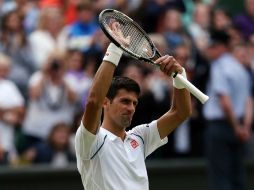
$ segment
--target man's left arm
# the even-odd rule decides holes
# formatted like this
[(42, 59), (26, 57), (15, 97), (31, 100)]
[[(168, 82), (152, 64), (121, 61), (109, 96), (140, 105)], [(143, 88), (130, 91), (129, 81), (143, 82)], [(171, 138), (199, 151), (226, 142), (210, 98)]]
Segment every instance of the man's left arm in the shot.
[[(159, 118), (157, 126), (161, 139), (165, 138), (167, 136), (185, 120), (190, 116), (192, 111), (191, 106), (191, 99), (189, 91), (186, 90), (177, 79), (173, 79), (173, 86), (174, 86), (173, 90), (172, 105), (169, 111)], [(161, 71), (169, 76), (171, 76), (171, 74), (176, 72), (186, 77), (186, 75), (185, 71), (177, 61), (171, 56), (166, 55), (156, 60), (156, 64), (160, 64), (160, 67)]]

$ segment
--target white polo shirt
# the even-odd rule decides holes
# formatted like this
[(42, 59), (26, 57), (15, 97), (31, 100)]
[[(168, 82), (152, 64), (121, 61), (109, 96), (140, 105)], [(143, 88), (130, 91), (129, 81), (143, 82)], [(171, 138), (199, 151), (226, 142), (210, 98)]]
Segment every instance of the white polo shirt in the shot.
[(162, 140), (160, 138), (157, 126), (157, 121), (153, 121), (152, 123), (140, 125), (127, 132), (126, 138), (123, 142), (121, 138), (116, 136), (104, 128), (100, 128), (96, 136), (95, 135), (86, 130), (82, 123), (77, 131), (75, 139), (75, 145), (77, 160), (77, 164), (78, 170), (81, 175), (82, 180), (85, 190), (148, 190), (149, 188), (147, 172), (145, 164), (145, 158), (159, 147), (167, 143), (167, 137)]

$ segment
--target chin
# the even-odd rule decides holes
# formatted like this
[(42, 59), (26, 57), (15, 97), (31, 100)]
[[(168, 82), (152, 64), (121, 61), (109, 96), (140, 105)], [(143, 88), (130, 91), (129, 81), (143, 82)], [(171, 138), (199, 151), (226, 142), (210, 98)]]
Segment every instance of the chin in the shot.
[(131, 124), (131, 120), (127, 120), (129, 121), (126, 120), (121, 122), (123, 123), (122, 124), (123, 128), (128, 128)]
[(120, 122), (122, 127), (126, 128), (126, 127), (130, 126), (132, 119), (129, 115), (127, 115), (129, 116), (125, 115), (120, 118), (118, 119), (120, 119), (119, 122)]

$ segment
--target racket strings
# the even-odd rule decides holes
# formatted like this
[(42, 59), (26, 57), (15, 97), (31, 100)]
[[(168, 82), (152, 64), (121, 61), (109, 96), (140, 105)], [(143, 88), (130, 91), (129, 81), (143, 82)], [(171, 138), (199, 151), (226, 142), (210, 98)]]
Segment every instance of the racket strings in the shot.
[(140, 31), (133, 27), (134, 26), (128, 23), (127, 25), (122, 25), (122, 27), (123, 33), (125, 37), (130, 36), (131, 41), (129, 47), (130, 51), (134, 52), (137, 54), (142, 56), (143, 57), (151, 57), (153, 52), (148, 50), (151, 49), (150, 44), (144, 36)]
[(112, 21), (117, 21), (120, 25), (120, 27), (125, 38), (126, 36), (126, 39), (129, 35), (130, 39), (130, 44), (127, 46), (116, 39), (120, 45), (127, 49), (129, 51), (139, 56), (149, 58), (153, 56), (153, 50), (149, 40), (146, 37), (142, 31), (128, 19), (118, 14), (114, 13), (108, 13), (108, 14), (104, 16), (103, 24), (107, 30), (110, 30), (110, 25)]

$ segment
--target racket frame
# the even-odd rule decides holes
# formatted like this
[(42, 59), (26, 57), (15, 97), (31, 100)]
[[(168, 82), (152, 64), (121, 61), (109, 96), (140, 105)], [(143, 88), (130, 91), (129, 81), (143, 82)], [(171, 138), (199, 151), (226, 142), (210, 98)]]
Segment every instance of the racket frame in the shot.
[[(104, 33), (116, 46), (120, 48), (134, 58), (140, 60), (151, 63), (152, 64), (157, 66), (159, 65), (155, 64), (153, 60), (152, 60), (157, 54), (160, 58), (162, 56), (155, 46), (153, 42), (148, 36), (146, 32), (132, 19), (123, 13), (113, 9), (104, 9), (99, 15), (99, 22), (100, 26)], [(127, 48), (126, 48), (123, 46), (116, 40), (110, 34), (103, 23), (103, 17), (105, 13), (110, 13), (108, 12), (113, 12), (119, 14), (123, 17), (130, 21), (141, 33), (142, 31), (142, 33), (149, 43), (152, 49), (153, 54), (151, 57), (147, 58), (146, 58), (134, 53)]]

